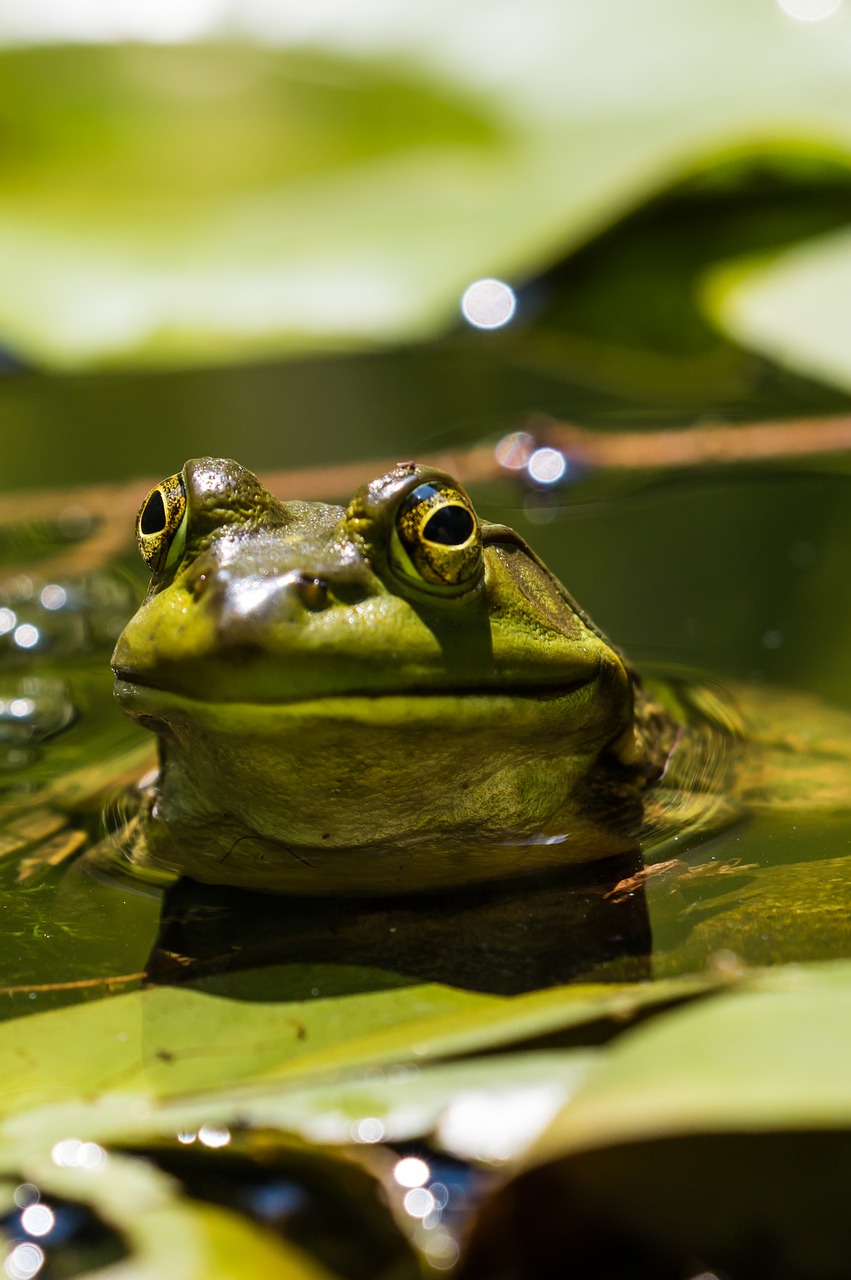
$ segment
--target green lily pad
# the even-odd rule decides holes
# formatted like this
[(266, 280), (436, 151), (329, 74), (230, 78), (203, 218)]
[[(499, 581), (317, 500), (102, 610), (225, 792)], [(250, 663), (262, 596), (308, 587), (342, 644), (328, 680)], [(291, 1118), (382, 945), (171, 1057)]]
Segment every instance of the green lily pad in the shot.
[(531, 1155), (534, 1161), (604, 1143), (675, 1133), (740, 1129), (748, 1131), (851, 1124), (851, 963), (840, 962), (767, 971), (725, 994), (670, 1011), (620, 1038), (608, 1055), (605, 1069), (595, 1074), (562, 1113)]
[[(792, 1277), (841, 1277), (847, 1269), (847, 1223), (842, 1209), (851, 1144), (851, 964), (835, 963), (768, 972), (732, 991), (661, 1015), (622, 1037), (529, 1153), (521, 1178), (503, 1191), (484, 1218), (472, 1246), (465, 1274), (480, 1275), (497, 1257), (503, 1266), (511, 1257), (522, 1268), (532, 1256), (573, 1256), (583, 1275), (675, 1276), (699, 1259), (702, 1271), (755, 1274), (778, 1258)], [(523, 1210), (534, 1203), (548, 1204), (547, 1215), (526, 1223)]]
[(511, 1053), (424, 1067), (408, 1064), (369, 1069), (345, 1078), (282, 1088), (277, 1081), (252, 1083), (239, 1088), (158, 1102), (145, 1093), (117, 1089), (92, 1098), (83, 1096), (41, 1105), (0, 1122), (3, 1153), (0, 1166), (10, 1170), (21, 1166), (34, 1155), (52, 1148), (60, 1135), (86, 1134), (86, 1140), (112, 1147), (175, 1139), (205, 1146), (204, 1133), (213, 1129), (224, 1134), (247, 1128), (297, 1134), (309, 1142), (338, 1145), (406, 1142), (433, 1134), (440, 1148), (459, 1158), (489, 1164), (515, 1160), (541, 1132), (558, 1109), (600, 1064), (600, 1051), (577, 1049)]
[[(9, 1145), (18, 1133), (32, 1133), (32, 1109), (50, 1104), (60, 1108), (56, 1125), (68, 1123), (61, 1105), (91, 1098), (105, 1108), (107, 1132), (113, 1127), (110, 1096), (128, 1094), (145, 1101), (140, 1120), (148, 1124), (147, 1106), (156, 1098), (198, 1097), (199, 1091), (219, 1091), (254, 1082), (275, 1080), (299, 1087), (366, 1067), (409, 1062), (421, 1064), (443, 1058), (530, 1041), (591, 1026), (622, 1027), (644, 1012), (689, 998), (712, 987), (714, 980), (697, 978), (650, 984), (561, 988), (513, 998), (488, 997), (436, 986), (407, 987), (327, 999), (275, 1003), (234, 1000), (178, 988), (153, 989), (49, 1012), (0, 1026), (0, 1114), (6, 1115), (6, 1138)], [(45, 1144), (56, 1140), (54, 1129), (42, 1135)]]

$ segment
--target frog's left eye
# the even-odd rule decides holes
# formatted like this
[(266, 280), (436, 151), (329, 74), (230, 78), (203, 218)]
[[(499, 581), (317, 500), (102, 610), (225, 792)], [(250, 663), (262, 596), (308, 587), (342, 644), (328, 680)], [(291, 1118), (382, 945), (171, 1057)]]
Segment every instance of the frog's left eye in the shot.
[(184, 483), (181, 475), (177, 474), (167, 478), (152, 490), (142, 504), (136, 521), (136, 538), (140, 553), (153, 574), (160, 574), (177, 561), (185, 546), (187, 505)]
[(397, 569), (422, 583), (444, 588), (469, 589), (480, 575), (482, 566), (482, 539), (478, 519), (467, 495), (460, 489), (438, 482), (428, 482), (419, 485), (403, 499), (396, 513), (392, 560)]

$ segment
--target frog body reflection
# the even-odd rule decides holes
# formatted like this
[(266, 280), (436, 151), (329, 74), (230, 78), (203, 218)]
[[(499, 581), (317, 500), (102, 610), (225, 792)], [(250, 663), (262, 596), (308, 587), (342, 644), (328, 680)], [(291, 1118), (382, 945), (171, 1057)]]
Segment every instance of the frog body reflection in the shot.
[(647, 823), (662, 824), (674, 792), (679, 826), (723, 809), (732, 750), (717, 751), (719, 736), (734, 742), (722, 709), (690, 706), (689, 751), (683, 754), (683, 705), (649, 695), (631, 667), (513, 530), (481, 521), (462, 487), (444, 473), (406, 463), (359, 490), (345, 509), (317, 503), (280, 502), (236, 462), (204, 458), (189, 463), (148, 495), (136, 523), (139, 546), (154, 574), (147, 597), (120, 637), (113, 658), (117, 698), (128, 713), (159, 738), (160, 769), (137, 826), (129, 859), (210, 883), (306, 895), (410, 893), (546, 871), (630, 852)]

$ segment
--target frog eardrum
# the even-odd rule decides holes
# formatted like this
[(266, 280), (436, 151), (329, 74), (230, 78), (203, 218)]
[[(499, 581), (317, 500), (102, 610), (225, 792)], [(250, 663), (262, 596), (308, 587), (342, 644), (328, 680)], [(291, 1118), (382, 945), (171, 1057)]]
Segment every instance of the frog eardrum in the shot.
[(483, 562), (481, 529), (472, 504), (462, 489), (438, 482), (420, 484), (401, 501), (396, 513), (394, 544), (391, 551), (391, 560), (397, 571), (436, 587), (469, 589), (480, 576)]
[(182, 474), (175, 474), (165, 479), (150, 492), (141, 505), (136, 522), (136, 540), (141, 556), (154, 575), (158, 575), (178, 560), (185, 543), (187, 501)]

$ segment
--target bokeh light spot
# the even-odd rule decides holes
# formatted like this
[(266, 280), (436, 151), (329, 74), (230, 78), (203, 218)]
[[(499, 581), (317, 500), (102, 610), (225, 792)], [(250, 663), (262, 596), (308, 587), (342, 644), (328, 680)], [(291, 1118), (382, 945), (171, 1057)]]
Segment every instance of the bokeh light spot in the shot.
[(55, 1214), (49, 1206), (41, 1203), (35, 1203), (26, 1207), (21, 1215), (21, 1225), (27, 1234), (38, 1237), (45, 1236), (52, 1230), (55, 1223)]
[(507, 324), (514, 316), (516, 309), (516, 297), (509, 285), (496, 279), (485, 278), (473, 282), (464, 292), (461, 303), (462, 314), (469, 323), (478, 329), (495, 329)]
[(24, 623), (17, 627), (14, 632), (14, 642), (20, 648), (28, 650), (34, 647), (38, 644), (40, 637), (40, 632), (36, 627), (28, 623)]
[(424, 1187), (420, 1186), (408, 1191), (403, 1200), (404, 1209), (411, 1217), (425, 1219), (429, 1214), (433, 1213), (436, 1207), (434, 1198), (429, 1190)]
[(367, 1117), (357, 1122), (352, 1128), (352, 1136), (355, 1142), (376, 1143), (381, 1141), (384, 1136), (384, 1125), (377, 1117)]
[(55, 611), (63, 608), (67, 601), (67, 592), (65, 588), (58, 584), (53, 583), (45, 585), (40, 594), (41, 603), (44, 608), (50, 611)]
[(38, 1245), (27, 1242), (16, 1244), (5, 1259), (4, 1268), (6, 1276), (11, 1280), (30, 1280), (38, 1273), (45, 1261), (45, 1256), (43, 1251)]
[(202, 1125), (198, 1132), (198, 1139), (204, 1145), (210, 1148), (217, 1148), (225, 1146), (231, 1141), (231, 1135), (229, 1129), (222, 1126)]
[(535, 450), (528, 461), (527, 470), (530, 479), (536, 484), (549, 486), (557, 484), (565, 476), (567, 469), (567, 462), (563, 453), (559, 450), (545, 445)]
[(430, 1173), (429, 1164), (417, 1157), (411, 1156), (400, 1159), (394, 1167), (393, 1175), (396, 1182), (401, 1186), (408, 1188), (415, 1188), (423, 1186), (428, 1180)]

